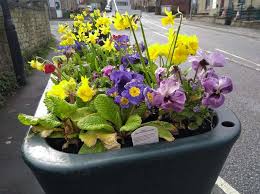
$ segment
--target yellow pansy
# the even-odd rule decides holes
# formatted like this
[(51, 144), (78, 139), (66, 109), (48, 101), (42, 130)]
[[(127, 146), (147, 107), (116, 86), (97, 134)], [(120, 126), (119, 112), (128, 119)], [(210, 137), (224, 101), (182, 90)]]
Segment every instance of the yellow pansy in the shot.
[(41, 63), (36, 59), (32, 60), (28, 63), (32, 66), (31, 67), (40, 71), (43, 71), (44, 69), (44, 65)]
[(165, 10), (166, 17), (162, 18), (161, 21), (163, 26), (166, 26), (170, 24), (174, 25), (174, 21), (175, 17), (174, 14), (173, 16), (171, 11), (167, 11), (166, 7)]
[(81, 86), (78, 88), (77, 95), (79, 97), (83, 100), (81, 101), (87, 102), (91, 100), (95, 94), (95, 91), (89, 86), (87, 78), (83, 77), (81, 77)]

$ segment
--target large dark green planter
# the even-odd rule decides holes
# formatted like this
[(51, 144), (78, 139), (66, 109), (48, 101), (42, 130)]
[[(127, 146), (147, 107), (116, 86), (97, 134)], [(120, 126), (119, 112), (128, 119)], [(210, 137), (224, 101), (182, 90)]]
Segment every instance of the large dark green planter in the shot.
[(210, 194), (216, 180), (233, 145), (240, 133), (240, 122), (231, 110), (217, 109), (218, 123), (214, 130), (200, 135), (179, 139), (171, 143), (167, 142), (127, 148), (119, 150), (96, 154), (80, 155), (63, 153), (55, 150), (48, 145), (45, 140), (37, 136), (32, 136), (30, 130), (26, 137), (22, 148), (22, 152), (24, 160), (31, 169), (41, 185), (44, 191), (48, 194), (143, 194)]

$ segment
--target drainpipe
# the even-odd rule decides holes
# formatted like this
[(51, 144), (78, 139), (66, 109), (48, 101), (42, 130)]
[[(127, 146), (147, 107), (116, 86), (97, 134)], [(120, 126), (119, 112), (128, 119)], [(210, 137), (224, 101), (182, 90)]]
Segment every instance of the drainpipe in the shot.
[(230, 25), (232, 21), (233, 11), (233, 5), (232, 7), (233, 0), (229, 0), (228, 2), (228, 6), (226, 14), (225, 23), (225, 25)]
[(19, 86), (25, 85), (26, 82), (24, 70), (24, 62), (21, 53), (20, 45), (18, 39), (17, 32), (16, 32), (14, 24), (13, 24), (7, 0), (0, 0), (0, 4), (2, 8), (3, 16), (6, 35), (8, 42), (14, 70), (16, 77), (17, 82)]

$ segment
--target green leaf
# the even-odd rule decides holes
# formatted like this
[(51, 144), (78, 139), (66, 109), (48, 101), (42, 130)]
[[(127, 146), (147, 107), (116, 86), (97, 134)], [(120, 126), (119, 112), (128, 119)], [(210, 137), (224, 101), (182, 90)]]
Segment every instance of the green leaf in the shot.
[(30, 126), (31, 125), (37, 125), (39, 121), (39, 118), (38, 118), (32, 116), (20, 113), (18, 116), (18, 120), (24, 125)]
[(153, 126), (158, 128), (159, 129), (163, 129), (171, 131), (175, 131), (176, 129), (176, 127), (170, 123), (164, 121), (160, 121), (156, 120), (158, 121), (153, 121), (141, 124), (143, 125), (141, 126)]
[(189, 123), (188, 127), (190, 130), (194, 130), (198, 128), (199, 126), (196, 122), (193, 122)]
[(45, 97), (44, 102), (48, 110), (49, 111), (61, 119), (65, 119), (70, 117), (70, 115), (71, 115), (77, 110), (77, 106), (75, 104), (71, 104), (67, 102), (66, 101), (54, 96), (46, 96), (46, 99)]
[(147, 107), (145, 103), (141, 103), (133, 112), (133, 114), (137, 114), (142, 118), (143, 118), (146, 111), (147, 111)]
[(159, 137), (164, 139), (168, 141), (173, 141), (174, 139), (174, 138), (171, 133), (170, 131), (172, 131), (176, 130), (176, 127), (170, 123), (162, 121), (150, 121), (152, 122), (148, 122), (141, 125), (144, 126), (153, 126), (157, 128), (158, 129)]
[(95, 107), (100, 116), (105, 119), (113, 123), (116, 127), (119, 130), (122, 125), (122, 121), (120, 115), (120, 109), (118, 105), (114, 103), (113, 99), (104, 94), (100, 94), (95, 98), (94, 103)]
[(38, 124), (44, 127), (49, 128), (53, 128), (61, 126), (62, 123), (58, 120), (56, 116), (51, 113), (49, 114), (48, 114), (43, 117), (39, 118)]
[(90, 147), (89, 147), (85, 144), (84, 143), (78, 153), (79, 154), (85, 154), (98, 153), (106, 151), (106, 150), (103, 144), (99, 141), (97, 141), (97, 142), (94, 146)]
[(175, 139), (170, 131), (165, 129), (159, 128), (158, 127), (159, 137), (165, 139), (167, 141), (173, 141)]
[(111, 132), (114, 132), (114, 130), (112, 126), (104, 119), (97, 114), (92, 114), (83, 118), (78, 121), (77, 125), (80, 129), (85, 130), (94, 131), (99, 130), (103, 130)]
[(139, 127), (141, 125), (142, 121), (141, 117), (139, 115), (135, 114), (136, 115), (131, 115), (128, 119), (125, 125), (120, 128), (120, 131), (125, 131), (130, 132), (128, 131), (133, 131)]
[(90, 114), (94, 113), (92, 109), (88, 107), (84, 107), (82, 108), (78, 108), (75, 112), (70, 115), (70, 119), (74, 122), (77, 122), (84, 117), (85, 117)]
[(97, 135), (94, 133), (89, 133), (91, 132), (82, 133), (82, 131), (79, 135), (79, 139), (83, 142), (84, 142), (84, 144), (88, 146), (89, 147), (90, 147), (94, 146), (97, 142)]

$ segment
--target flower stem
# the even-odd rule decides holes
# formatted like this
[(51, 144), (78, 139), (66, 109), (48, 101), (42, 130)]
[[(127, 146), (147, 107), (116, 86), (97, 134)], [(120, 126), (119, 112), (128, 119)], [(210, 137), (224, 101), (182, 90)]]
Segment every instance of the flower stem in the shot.
[(150, 64), (150, 57), (148, 49), (148, 47), (145, 35), (143, 27), (141, 20), (140, 21), (140, 25), (142, 34), (144, 41), (145, 46), (148, 59), (148, 60)]

